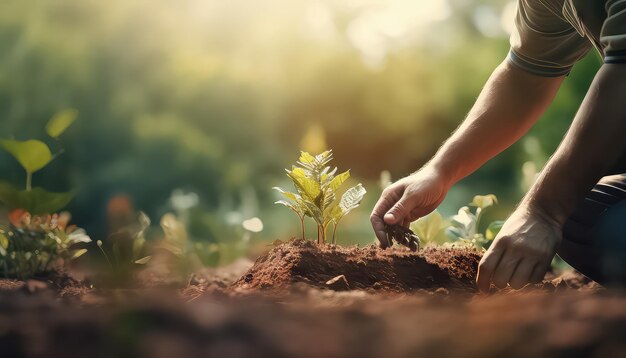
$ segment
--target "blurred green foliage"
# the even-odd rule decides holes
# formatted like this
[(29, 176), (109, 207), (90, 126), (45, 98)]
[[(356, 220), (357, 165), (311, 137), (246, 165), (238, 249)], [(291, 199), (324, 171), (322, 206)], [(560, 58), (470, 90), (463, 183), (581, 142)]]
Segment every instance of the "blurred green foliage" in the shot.
[[(50, 115), (68, 107), (78, 109), (81, 118), (64, 133), (65, 153), (56, 164), (39, 171), (33, 183), (58, 192), (79, 189), (70, 207), (76, 221), (95, 237), (105, 237), (107, 202), (116, 195), (128, 195), (136, 208), (157, 219), (172, 209), (169, 199), (175, 188), (198, 194), (199, 202), (190, 221), (189, 235), (197, 240), (218, 241), (213, 218), (225, 216), (240, 221), (259, 215), (266, 227), (252, 238), (275, 240), (299, 231), (287, 212), (271, 206), (277, 198), (270, 187), (286, 184), (282, 169), (296, 151), (319, 142), (334, 150), (338, 166), (352, 168), (352, 173), (373, 190), (359, 210), (345, 220), (340, 243), (374, 241), (367, 217), (379, 193), (374, 188), (381, 172), (387, 169), (396, 180), (418, 168), (461, 121), (493, 68), (505, 58), (509, 45), (503, 20), (510, 11), (510, 1), (446, 0), (428, 2), (384, 1), (308, 1), (270, 0), (250, 1), (183, 0), (174, 2), (162, 0), (113, 1), (57, 0), (20, 1), (11, 0), (0, 3), (0, 135), (20, 140), (40, 136)], [(440, 210), (447, 216), (477, 193), (495, 193), (502, 204), (488, 213), (484, 223), (505, 216), (524, 191), (520, 183), (538, 170), (563, 136), (600, 62), (592, 53), (573, 70), (546, 116), (524, 139), (453, 189)], [(0, 153), (0, 172), (16, 185), (24, 180), (20, 168), (6, 153)], [(236, 211), (246, 205), (246, 212)]]

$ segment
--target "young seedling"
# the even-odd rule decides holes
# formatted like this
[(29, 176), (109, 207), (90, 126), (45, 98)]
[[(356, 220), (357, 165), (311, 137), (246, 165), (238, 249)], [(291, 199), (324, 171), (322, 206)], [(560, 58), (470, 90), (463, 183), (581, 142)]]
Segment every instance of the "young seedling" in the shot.
[(349, 170), (336, 175), (337, 167), (333, 168), (328, 164), (333, 160), (332, 151), (329, 150), (314, 156), (306, 152), (302, 152), (296, 165), (292, 166), (292, 170), (286, 169), (287, 174), (293, 183), (297, 193), (290, 192), (277, 187), (274, 188), (286, 199), (275, 202), (289, 208), (296, 213), (301, 222), (302, 238), (305, 239), (305, 230), (304, 217), (310, 217), (316, 222), (318, 229), (317, 241), (319, 245), (326, 242), (326, 233), (329, 225), (333, 224), (332, 244), (336, 243), (336, 230), (339, 223), (346, 214), (358, 207), (366, 192), (361, 183), (345, 191), (341, 198), (338, 198), (340, 188), (350, 177)]

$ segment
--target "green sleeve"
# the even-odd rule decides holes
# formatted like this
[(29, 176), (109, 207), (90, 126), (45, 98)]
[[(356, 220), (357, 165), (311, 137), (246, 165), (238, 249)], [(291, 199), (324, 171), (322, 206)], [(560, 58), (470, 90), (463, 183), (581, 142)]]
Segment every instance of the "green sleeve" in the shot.
[(601, 33), (600, 40), (604, 48), (605, 55), (604, 60), (605, 63), (626, 63), (626, 0), (606, 0), (606, 9), (607, 17), (603, 25)]
[(511, 47), (508, 60), (516, 66), (534, 74), (542, 76), (558, 76), (567, 75), (575, 63), (589, 51), (592, 45), (589, 40), (582, 35), (568, 22), (560, 11), (558, 1), (542, 0), (518, 0), (514, 31), (511, 33), (510, 42)]

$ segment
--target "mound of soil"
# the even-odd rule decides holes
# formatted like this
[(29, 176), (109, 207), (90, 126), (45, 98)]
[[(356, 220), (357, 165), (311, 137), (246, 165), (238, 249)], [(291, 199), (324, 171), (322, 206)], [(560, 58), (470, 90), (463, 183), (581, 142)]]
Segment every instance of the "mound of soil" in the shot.
[(233, 288), (246, 289), (281, 289), (300, 282), (316, 287), (340, 290), (352, 289), (369, 290), (384, 290), (390, 292), (409, 292), (419, 290), (436, 290), (441, 288), (454, 292), (475, 292), (476, 288), (474, 280), (481, 254), (475, 250), (452, 248), (428, 248), (416, 253), (396, 248), (382, 250), (374, 246), (363, 248), (350, 247), (346, 248), (333, 245), (319, 246), (311, 241), (295, 239), (274, 248), (259, 258), (248, 272), (233, 284)]

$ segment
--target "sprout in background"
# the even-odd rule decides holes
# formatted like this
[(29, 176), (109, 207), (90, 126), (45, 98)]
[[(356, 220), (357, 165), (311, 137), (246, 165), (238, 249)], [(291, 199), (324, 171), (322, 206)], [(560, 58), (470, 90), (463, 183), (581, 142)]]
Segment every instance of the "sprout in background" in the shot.
[(138, 212), (135, 218), (132, 222), (113, 233), (109, 236), (110, 244), (109, 255), (105, 249), (101, 240), (97, 240), (97, 245), (108, 263), (112, 276), (123, 281), (131, 278), (130, 274), (149, 262), (153, 256), (147, 254), (145, 234), (146, 230), (150, 227), (151, 222), (148, 216), (142, 212)]
[(447, 220), (436, 210), (414, 222), (411, 226), (419, 238), (427, 242), (444, 245), (459, 246), (472, 246), (478, 249), (484, 249), (494, 239), (504, 223), (503, 221), (494, 221), (487, 228), (484, 234), (478, 231), (482, 215), (486, 209), (497, 203), (497, 197), (491, 193), (487, 195), (476, 195), (470, 204), (459, 209), (458, 213)]

